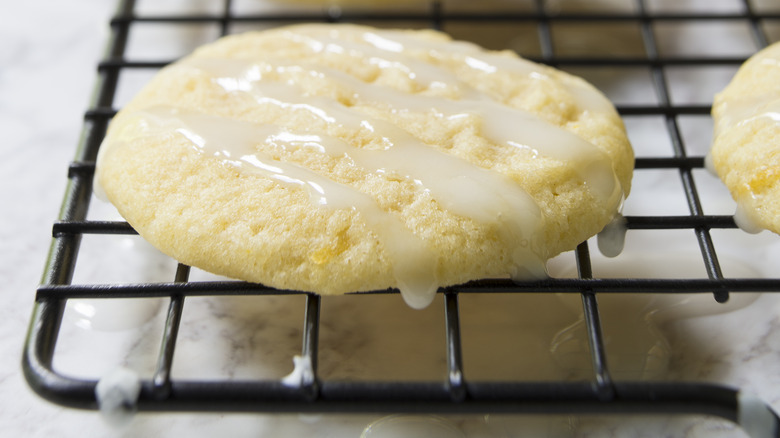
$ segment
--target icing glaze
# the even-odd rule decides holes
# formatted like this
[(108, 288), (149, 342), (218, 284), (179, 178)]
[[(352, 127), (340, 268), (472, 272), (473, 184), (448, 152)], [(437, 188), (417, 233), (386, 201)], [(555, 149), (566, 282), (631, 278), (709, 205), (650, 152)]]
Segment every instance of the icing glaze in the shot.
[[(768, 122), (780, 126), (780, 96), (776, 93), (768, 93), (763, 95), (746, 97), (737, 101), (721, 103), (714, 131), (714, 138), (722, 135), (729, 130), (739, 126), (759, 122), (764, 123)], [(761, 196), (747, 183), (747, 190), (742, 194), (734, 197), (737, 205), (734, 215), (734, 219), (738, 227), (744, 231), (753, 234), (762, 232), (765, 228), (757, 217), (754, 206), (757, 196)], [(705, 168), (713, 174), (717, 175), (711, 151), (705, 156)]]
[[(519, 58), (482, 52), (476, 45), (460, 42), (422, 41), (394, 31), (364, 32), (360, 41), (343, 39), (336, 29), (313, 36), (287, 31), (284, 36), (303, 45), (315, 54), (328, 52), (358, 56), (375, 66), (400, 70), (424, 90), (446, 88), (456, 91), (457, 99), (445, 98), (435, 94), (409, 93), (378, 84), (369, 83), (331, 67), (270, 59), (259, 63), (234, 59), (190, 58), (178, 64), (176, 68), (195, 69), (206, 75), (226, 93), (252, 99), (259, 105), (306, 113), (321, 122), (320, 127), (292, 128), (281, 125), (234, 120), (167, 107), (156, 107), (137, 112), (136, 130), (149, 134), (171, 129), (188, 140), (200, 152), (246, 172), (261, 174), (282, 184), (302, 188), (313, 204), (326, 208), (354, 210), (379, 238), (389, 257), (399, 289), (407, 302), (417, 309), (431, 302), (438, 286), (435, 274), (437, 255), (393, 213), (383, 210), (371, 196), (295, 163), (281, 161), (260, 150), (257, 145), (269, 145), (288, 152), (303, 148), (314, 153), (345, 159), (372, 175), (389, 174), (412, 183), (419, 194), (429, 196), (445, 209), (457, 215), (495, 226), (501, 239), (514, 247), (507, 274), (518, 280), (546, 277), (545, 250), (539, 242), (544, 219), (538, 204), (511, 177), (478, 166), (428, 144), (387, 120), (372, 116), (360, 107), (384, 107), (390, 114), (425, 113), (446, 121), (467, 117), (477, 119), (483, 136), (498, 145), (520, 149), (530, 158), (542, 157), (569, 163), (594, 196), (617, 208), (624, 194), (608, 156), (588, 141), (531, 113), (500, 102), (490, 95), (459, 80), (455, 73), (433, 63), (408, 55), (415, 51), (425, 51), (432, 60), (455, 49), (466, 67), (486, 75), (505, 70), (537, 80), (549, 80), (543, 67)], [(352, 100), (350, 106), (330, 95), (312, 95), (295, 82), (296, 75), (312, 76), (349, 92)], [(586, 111), (601, 111), (611, 104), (596, 91), (575, 81), (567, 85), (578, 105)], [(380, 140), (367, 147), (359, 147), (329, 133), (328, 126), (336, 126), (353, 131), (367, 131)]]
[(322, 138), (313, 134), (297, 135), (288, 133), (273, 125), (263, 125), (164, 107), (146, 109), (136, 114), (139, 119), (135, 132), (141, 135), (151, 135), (173, 130), (187, 139), (199, 152), (220, 160), (242, 171), (266, 176), (284, 185), (299, 187), (305, 191), (313, 204), (326, 208), (355, 210), (379, 237), (388, 253), (403, 297), (411, 307), (420, 308), (427, 306), (433, 299), (438, 286), (435, 271), (435, 257), (423, 242), (402, 224), (398, 218), (380, 208), (372, 197), (348, 186), (334, 181), (311, 170), (293, 163), (281, 162), (255, 148), (258, 143), (272, 142), (289, 147), (297, 147), (304, 143), (317, 141), (320, 146), (339, 142), (332, 138)]

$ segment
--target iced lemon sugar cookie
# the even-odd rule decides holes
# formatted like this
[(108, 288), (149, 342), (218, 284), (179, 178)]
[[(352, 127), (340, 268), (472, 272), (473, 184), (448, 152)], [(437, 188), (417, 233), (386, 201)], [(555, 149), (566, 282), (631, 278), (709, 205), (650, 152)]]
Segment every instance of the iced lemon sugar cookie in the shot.
[(614, 216), (629, 188), (634, 157), (619, 116), (604, 96), (580, 79), (504, 52), (489, 52), (434, 31), (383, 30), (346, 24), (308, 24), (226, 37), (165, 68), (114, 118), (98, 155), (97, 185), (141, 236), (178, 261), (226, 276), (281, 288), (329, 294), (397, 288), (412, 307), (425, 307), (440, 287), (498, 275), (527, 280), (545, 277), (545, 261), (599, 232)]
[(737, 203), (736, 221), (740, 227), (748, 231), (760, 231), (764, 228), (780, 234), (780, 42), (760, 51), (743, 64), (727, 87), (715, 97), (712, 112), (714, 120), (714, 135), (712, 148), (708, 157), (708, 164), (724, 182)]

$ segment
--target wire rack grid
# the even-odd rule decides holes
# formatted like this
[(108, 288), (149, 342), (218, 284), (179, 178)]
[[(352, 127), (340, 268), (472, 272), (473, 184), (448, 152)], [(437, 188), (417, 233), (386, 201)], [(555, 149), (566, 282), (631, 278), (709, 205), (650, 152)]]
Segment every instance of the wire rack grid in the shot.
[[(717, 384), (615, 380), (609, 370), (597, 299), (598, 294), (650, 293), (671, 294), (686, 292), (713, 294), (715, 301), (725, 302), (733, 292), (780, 292), (779, 278), (733, 278), (723, 274), (711, 230), (737, 228), (731, 215), (705, 215), (693, 172), (704, 167), (703, 155), (690, 155), (678, 120), (682, 116), (708, 116), (709, 103), (676, 103), (669, 80), (669, 69), (736, 67), (746, 59), (746, 55), (709, 55), (671, 56), (663, 54), (657, 26), (691, 23), (731, 22), (745, 24), (758, 50), (771, 42), (772, 25), (780, 19), (780, 12), (759, 10), (747, 0), (735, 12), (657, 12), (642, 0), (635, 1), (628, 12), (586, 12), (558, 10), (541, 0), (523, 4), (527, 7), (483, 11), (449, 8), (447, 2), (432, 2), (420, 10), (401, 11), (337, 8), (276, 12), (238, 13), (232, 1), (224, 0), (218, 12), (154, 15), (137, 13), (134, 0), (122, 1), (113, 20), (105, 58), (98, 64), (98, 81), (92, 104), (85, 114), (83, 133), (74, 162), (69, 166), (68, 183), (59, 219), (53, 224), (53, 239), (43, 278), (37, 293), (22, 365), (30, 386), (44, 398), (68, 407), (98, 409), (95, 391), (97, 380), (68, 377), (53, 369), (55, 349), (66, 303), (73, 299), (163, 297), (170, 300), (154, 377), (143, 381), (137, 409), (153, 411), (346, 412), (541, 413), (685, 413), (713, 415), (740, 422), (740, 390)], [(231, 33), (238, 27), (268, 27), (291, 22), (376, 22), (387, 25), (427, 27), (452, 31), (462, 24), (500, 25), (531, 28), (534, 38), (526, 58), (565, 69), (592, 68), (618, 69), (639, 68), (649, 73), (655, 104), (616, 104), (624, 118), (661, 118), (673, 152), (669, 155), (636, 157), (637, 173), (648, 169), (673, 171), (679, 179), (688, 213), (671, 215), (626, 215), (629, 234), (635, 230), (684, 230), (694, 234), (707, 275), (700, 278), (609, 278), (594, 276), (588, 242), (582, 243), (575, 252), (578, 274), (576, 278), (552, 278), (539, 282), (519, 283), (498, 279), (486, 279), (441, 290), (445, 323), (446, 377), (439, 381), (345, 381), (321, 378), (318, 369), (321, 298), (316, 295), (270, 289), (260, 285), (234, 281), (189, 282), (190, 268), (180, 264), (171, 282), (106, 284), (71, 284), (83, 235), (131, 235), (136, 232), (125, 222), (88, 220), (95, 159), (109, 120), (116, 112), (116, 95), (122, 74), (143, 70), (154, 71), (174, 60), (133, 59), (127, 55), (128, 40), (135, 27), (144, 24), (217, 26), (219, 36)], [(459, 296), (482, 293), (561, 293), (581, 295), (593, 377), (583, 381), (482, 381), (470, 379), (463, 360)], [(172, 377), (172, 364), (185, 301), (193, 296), (298, 295), (305, 297), (301, 356), (311, 362), (313, 372), (298, 385), (288, 385), (280, 380), (185, 380)], [(568, 25), (622, 25), (627, 23), (636, 30), (639, 52), (583, 54), (561, 47), (557, 34)], [(382, 295), (396, 291), (374, 291)]]

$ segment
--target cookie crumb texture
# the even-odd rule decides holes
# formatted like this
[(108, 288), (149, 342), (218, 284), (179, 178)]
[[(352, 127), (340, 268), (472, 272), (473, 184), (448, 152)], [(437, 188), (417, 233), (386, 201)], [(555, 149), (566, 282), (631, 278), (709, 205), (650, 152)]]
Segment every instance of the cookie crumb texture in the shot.
[(728, 188), (738, 205), (738, 219), (743, 227), (757, 229), (767, 229), (780, 234), (780, 146), (777, 141), (780, 137), (780, 43), (776, 43), (753, 56), (744, 63), (727, 87), (715, 97), (712, 113), (715, 125), (713, 144), (709, 157), (716, 172)]
[(608, 99), (579, 78), (519, 58), (510, 52), (490, 52), (434, 31), (383, 30), (347, 24), (307, 24), (226, 37), (163, 69), (113, 120), (98, 156), (97, 183), (117, 209), (144, 238), (177, 260), (219, 274), (279, 288), (333, 294), (398, 287), (412, 307), (425, 307), (438, 287), (489, 277), (543, 278), (546, 260), (599, 232), (612, 218), (629, 189), (634, 157), (621, 121)]

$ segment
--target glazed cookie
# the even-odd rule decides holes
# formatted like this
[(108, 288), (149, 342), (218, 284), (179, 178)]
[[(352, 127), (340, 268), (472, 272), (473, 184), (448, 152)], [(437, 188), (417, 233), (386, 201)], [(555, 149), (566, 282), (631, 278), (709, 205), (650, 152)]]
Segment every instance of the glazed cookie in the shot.
[(780, 146), (777, 141), (780, 137), (780, 43), (767, 47), (749, 59), (739, 70), (727, 87), (715, 97), (712, 112), (714, 120), (714, 136), (712, 148), (708, 157), (708, 166), (716, 172), (728, 188), (737, 203), (737, 211), (735, 218), (741, 228), (755, 232), (766, 229), (780, 234)]
[(608, 100), (583, 80), (504, 52), (490, 52), (434, 31), (381, 30), (353, 25), (307, 24), (226, 37), (165, 68), (113, 119), (99, 153), (96, 178), (99, 187), (140, 235), (176, 260), (219, 274), (279, 288), (329, 294), (397, 288), (412, 307), (425, 307), (440, 287), (488, 277), (544, 278), (546, 259), (571, 248), (598, 232), (611, 220), (629, 189), (634, 157), (621, 120)]

